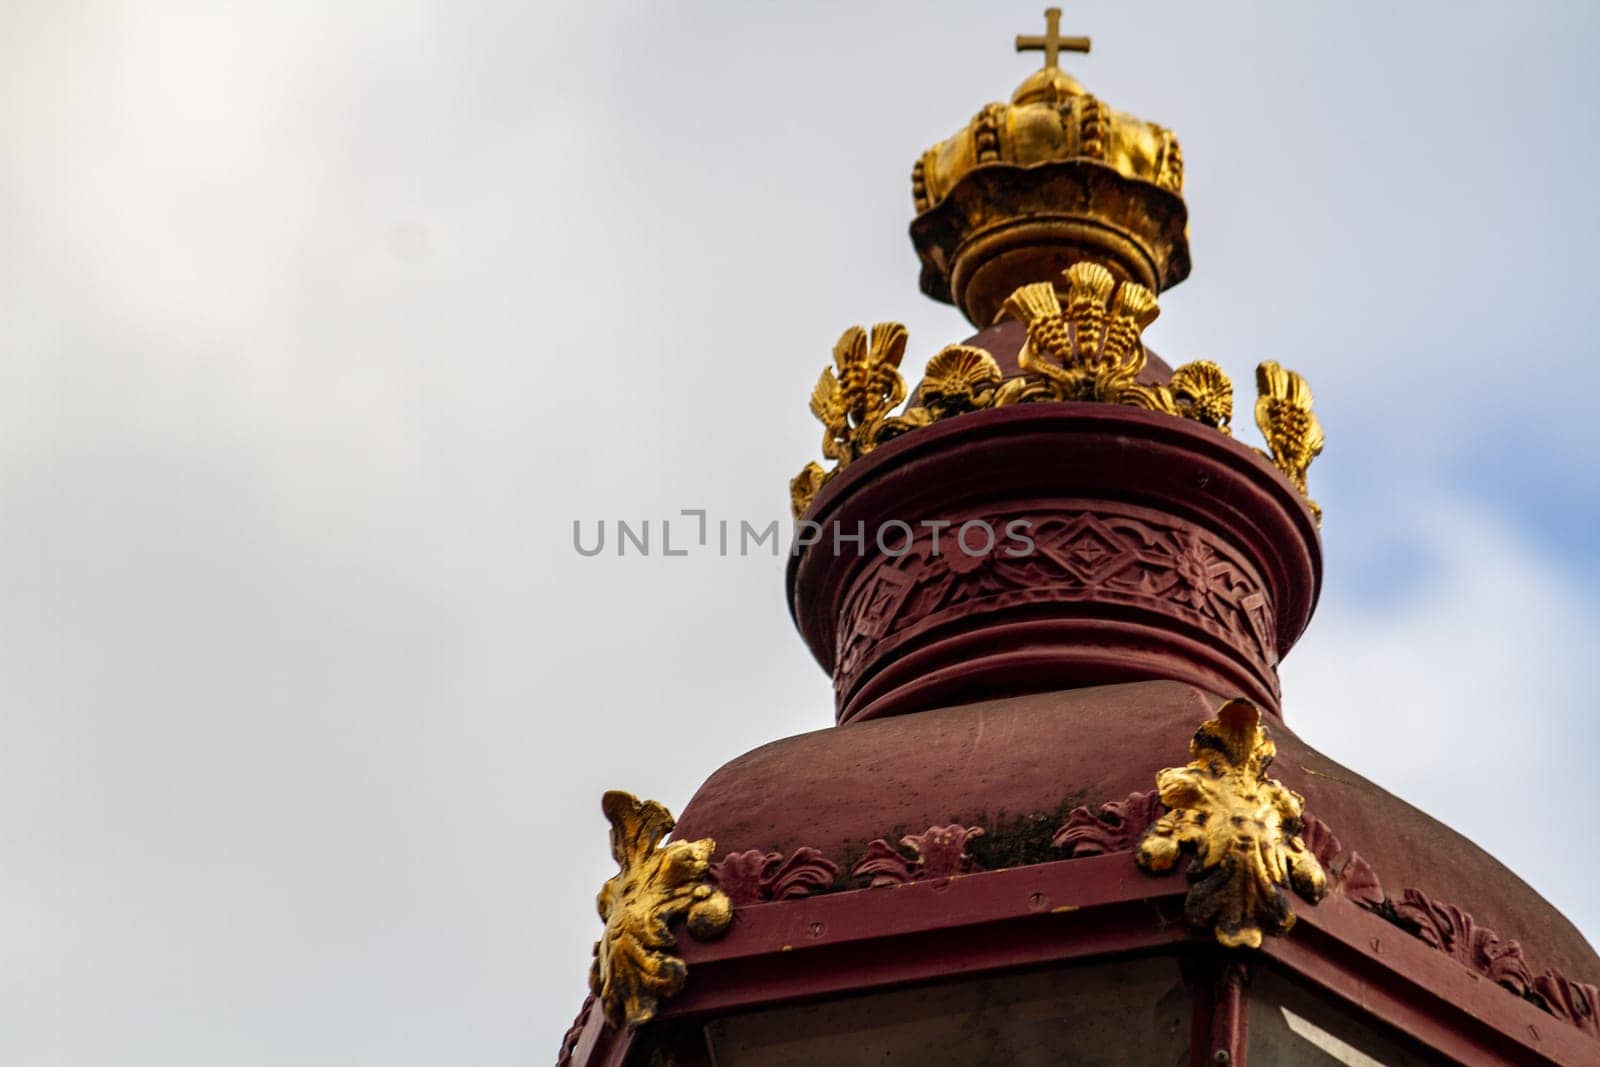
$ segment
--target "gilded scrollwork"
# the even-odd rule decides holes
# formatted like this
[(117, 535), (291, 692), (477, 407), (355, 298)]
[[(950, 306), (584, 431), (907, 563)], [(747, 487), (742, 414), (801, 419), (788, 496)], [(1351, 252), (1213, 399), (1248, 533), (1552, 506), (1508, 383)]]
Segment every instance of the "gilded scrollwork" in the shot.
[(680, 991), (688, 974), (684, 961), (668, 952), (676, 943), (668, 924), (682, 916), (691, 935), (702, 940), (722, 933), (733, 919), (730, 899), (713, 885), (707, 871), (716, 845), (712, 839), (659, 843), (672, 829), (675, 821), (663, 805), (614, 790), (603, 796), (602, 808), (611, 824), (611, 849), (620, 871), (605, 883), (596, 900), (605, 928), (595, 947), (589, 983), (611, 1025), (633, 1027), (654, 1018), (659, 1001)]
[(1134, 852), (1138, 866), (1155, 873), (1173, 870), (1183, 852), (1193, 854), (1185, 912), (1192, 925), (1212, 929), (1218, 942), (1227, 947), (1260, 947), (1264, 934), (1282, 935), (1296, 920), (1286, 890), (1290, 887), (1312, 904), (1325, 895), (1328, 881), (1321, 865), (1299, 836), (1303, 826), (1303, 798), (1265, 774), (1277, 751), (1260, 724), (1260, 710), (1246, 700), (1232, 700), (1198, 729), (1190, 745), (1191, 763), (1163, 770), (1156, 776), (1159, 798), (1168, 810), (1152, 824)]

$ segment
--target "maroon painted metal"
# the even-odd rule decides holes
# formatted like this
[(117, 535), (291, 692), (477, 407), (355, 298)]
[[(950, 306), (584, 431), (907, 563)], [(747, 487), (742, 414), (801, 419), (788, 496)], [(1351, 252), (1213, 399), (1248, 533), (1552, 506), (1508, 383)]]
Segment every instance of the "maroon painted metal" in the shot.
[[(775, 742), (738, 758), (713, 774), (679, 816), (677, 835), (686, 839), (713, 837), (720, 855), (754, 849), (790, 852), (809, 845), (846, 871), (876, 837), (890, 839), (953, 822), (987, 829), (971, 847), (987, 868), (1051, 860), (1063, 855), (1048, 843), (1074, 807), (1116, 801), (1152, 788), (1160, 768), (1182, 760), (1195, 727), (1216, 713), (1217, 697), (1176, 682), (1143, 683), (1029, 695), (829, 728)], [(1600, 974), (1600, 960), (1571, 923), (1493, 857), (1459, 834), (1306, 745), (1283, 723), (1270, 727), (1280, 755), (1270, 772), (1306, 798), (1306, 810), (1370, 863), (1394, 897), (1410, 886), (1468, 910), (1480, 924), (1521, 943), (1539, 970), (1554, 967), (1579, 980)], [(1025, 837), (1037, 843), (1028, 849), (1006, 843)]]
[(1267, 942), (1263, 954), (1353, 1006), (1465, 1063), (1498, 1062), (1521, 1063), (1600, 1064), (1600, 1044), (1577, 1028), (1568, 1025), (1377, 916), (1336, 895), (1303, 913), (1292, 937)]
[[(1314, 523), (1302, 499), (1261, 456), (1207, 427), (1151, 412), (1103, 404), (1034, 404), (983, 411), (943, 422), (887, 443), (825, 485), (806, 517), (821, 527), (821, 541), (797, 553), (789, 568), (790, 608), (815, 657), (834, 675), (840, 722), (882, 717), (990, 696), (1153, 678), (1182, 680), (1212, 692), (1244, 695), (1277, 714), (1279, 706), (1276, 666), (1309, 621), (1320, 583), (1320, 550)], [(976, 524), (964, 546), (952, 543), (967, 523), (984, 524), (996, 534), (994, 550), (974, 558), (987, 539)], [(1035, 546), (1023, 555), (1021, 542), (1002, 537), (1014, 522), (1023, 524)], [(909, 552), (901, 553), (900, 522), (915, 533)], [(866, 531), (863, 551), (845, 538)]]
[(1205, 1043), (1191, 1047), (1191, 1061), (1196, 1063), (1240, 1067), (1246, 1062), (1248, 1023), (1246, 1004), (1247, 965), (1240, 959), (1230, 959), (1217, 966), (1210, 982), (1209, 1010), (1205, 1016), (1210, 1024)]
[(1242, 1064), (1247, 1036), (1244, 1001), (1248, 994), (1247, 966), (1278, 964), (1374, 1018), (1465, 1064), (1550, 1064), (1577, 1067), (1596, 1064), (1600, 1047), (1588, 1037), (1338, 894), (1307, 908), (1288, 937), (1267, 940), (1262, 957), (1220, 952), (1206, 932), (1186, 929), (1181, 918), (1186, 881), (1179, 875), (1152, 877), (1138, 870), (1128, 852), (758, 905), (740, 910), (726, 937), (712, 943), (684, 940), (680, 946), (694, 979), (662, 1012), (663, 1020), (701, 1018), (807, 998), (1130, 953), (1177, 952), (1191, 957), (1197, 989), (1195, 1052), (1212, 1065), (1219, 1048)]
[[(1132, 408), (1071, 403), (1023, 405), (957, 416), (886, 443), (830, 480), (807, 513), (825, 538), (792, 558), (787, 580), (794, 619), (819, 662), (834, 676), (837, 726), (764, 745), (717, 770), (680, 814), (676, 837), (716, 839), (716, 871), (736, 901), (733, 924), (721, 941), (679, 940), (689, 981), (641, 1032), (615, 1032), (593, 1007), (569, 1045), (573, 1065), (639, 1062), (716, 1017), (808, 999), (1134, 954), (1176, 954), (1193, 995), (1192, 1063), (1246, 1062), (1252, 977), (1272, 968), (1348, 1008), (1377, 1032), (1404, 1035), (1462, 1064), (1600, 1064), (1599, 957), (1562, 915), (1476, 845), (1306, 745), (1282, 722), (1276, 668), (1307, 626), (1320, 589), (1320, 540), (1304, 500), (1262, 456), (1208, 427)], [(1256, 952), (1226, 952), (1183, 921), (1184, 878), (1143, 875), (1129, 854), (1160, 768), (1184, 762), (1191, 734), (1227, 698), (1243, 695), (1268, 709), (1279, 758), (1271, 773), (1306, 798), (1308, 845), (1335, 875), (1326, 901), (1299, 905), (1297, 925)], [(1025, 520), (1037, 551), (1022, 557), (935, 554), (928, 521), (999, 528)], [(833, 551), (827, 531), (870, 531), (894, 519), (915, 530), (907, 553), (887, 551), (869, 533), (860, 550)], [(1021, 331), (1007, 324), (975, 338), (1011, 368)]]

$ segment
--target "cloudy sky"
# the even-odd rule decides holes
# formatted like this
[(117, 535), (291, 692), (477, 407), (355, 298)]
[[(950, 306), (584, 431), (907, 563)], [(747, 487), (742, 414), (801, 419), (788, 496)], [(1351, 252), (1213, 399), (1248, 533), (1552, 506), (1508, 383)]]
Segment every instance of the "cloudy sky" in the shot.
[[(957, 313), (920, 297), (907, 229), (911, 161), (1032, 70), (1009, 39), (1042, 26), (1038, 3), (213, 3), (0, 1), (0, 1019), (0, 1065), (505, 1065), (547, 1062), (583, 995), (596, 889), (609, 871), (599, 794), (617, 786), (680, 808), (706, 774), (748, 747), (830, 723), (830, 687), (790, 628), (777, 559), (578, 557), (572, 520), (657, 519), (687, 507), (762, 522), (786, 515), (786, 480), (818, 447), (804, 399), (843, 326), (891, 318), (910, 326), (910, 366), (966, 332)], [(1195, 275), (1167, 296), (1150, 341), (1171, 359), (1215, 358), (1240, 381), (1268, 357), (1308, 374), (1330, 442), (1311, 479), (1326, 512), (1327, 582), (1318, 618), (1284, 669), (1287, 717), (1310, 741), (1480, 841), (1600, 940), (1594, 851), (1569, 848), (1594, 814), (1600, 586), (1595, 280), (1600, 8), (1587, 3), (1086, 1), (1068, 6), (1065, 28), (1094, 35), (1095, 52), (1068, 65), (1113, 105), (1176, 128), (1185, 144)]]

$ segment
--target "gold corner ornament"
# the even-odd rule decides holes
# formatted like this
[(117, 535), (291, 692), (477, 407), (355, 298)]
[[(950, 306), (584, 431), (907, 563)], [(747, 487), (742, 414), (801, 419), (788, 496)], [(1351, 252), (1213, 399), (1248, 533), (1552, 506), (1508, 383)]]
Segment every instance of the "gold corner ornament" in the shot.
[(1191, 924), (1212, 929), (1218, 942), (1227, 947), (1260, 948), (1264, 934), (1283, 935), (1296, 921), (1285, 887), (1314, 904), (1325, 896), (1327, 881), (1321, 865), (1299, 836), (1303, 828), (1303, 797), (1264, 774), (1277, 752), (1261, 723), (1259, 708), (1243, 699), (1229, 701), (1196, 731), (1190, 745), (1191, 761), (1187, 766), (1164, 769), (1157, 776), (1158, 797), (1169, 810), (1151, 825), (1134, 853), (1139, 867), (1154, 873), (1171, 871), (1184, 851), (1194, 854), (1185, 911)]
[(654, 1018), (659, 1001), (680, 992), (688, 972), (683, 960), (666, 952), (676, 944), (668, 924), (682, 915), (689, 933), (700, 940), (720, 935), (732, 920), (732, 905), (727, 896), (712, 885), (707, 872), (715, 847), (714, 840), (676, 841), (657, 847), (676, 824), (666, 807), (654, 801), (643, 801), (623, 791), (605, 792), (601, 806), (611, 825), (611, 851), (621, 870), (603, 885), (596, 902), (605, 928), (595, 946), (590, 975), (590, 989), (600, 1000), (607, 1020), (615, 1027), (635, 1027)]
[(1308, 497), (1307, 470), (1314, 459), (1322, 452), (1325, 442), (1322, 428), (1312, 410), (1313, 395), (1304, 378), (1272, 361), (1265, 361), (1257, 367), (1258, 397), (1255, 408), (1255, 419), (1270, 451), (1265, 453), (1304, 496), (1319, 525), (1322, 517), (1321, 507)]

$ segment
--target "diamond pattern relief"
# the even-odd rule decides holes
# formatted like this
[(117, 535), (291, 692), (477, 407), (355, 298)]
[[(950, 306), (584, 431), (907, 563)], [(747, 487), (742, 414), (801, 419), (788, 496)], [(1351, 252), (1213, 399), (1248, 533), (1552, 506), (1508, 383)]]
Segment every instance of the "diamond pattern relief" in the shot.
[(1122, 540), (1115, 531), (1093, 515), (1079, 515), (1062, 532), (1047, 543), (1040, 543), (1039, 549), (1081, 581), (1089, 585), (1097, 584), (1125, 567), (1136, 558), (1136, 551)]
[(863, 631), (873, 636), (881, 635), (890, 620), (894, 617), (907, 593), (914, 584), (913, 579), (899, 571), (881, 570), (874, 575), (864, 601), (861, 622)]
[[(1260, 579), (1227, 544), (1191, 527), (1174, 528), (1145, 515), (1123, 515), (1103, 506), (1097, 514), (1078, 510), (1033, 511), (1028, 515), (1035, 550), (1015, 557), (1001, 550), (979, 559), (949, 554), (947, 537), (935, 547), (930, 537), (920, 536), (904, 556), (877, 558), (847, 596), (839, 614), (835, 640), (835, 689), (846, 692), (866, 665), (915, 635), (981, 612), (1083, 598), (1086, 592), (1109, 603), (1134, 604), (1175, 616), (1219, 635), (1269, 669), (1278, 663), (1272, 605)], [(1010, 515), (982, 516), (992, 529), (1004, 529)]]

